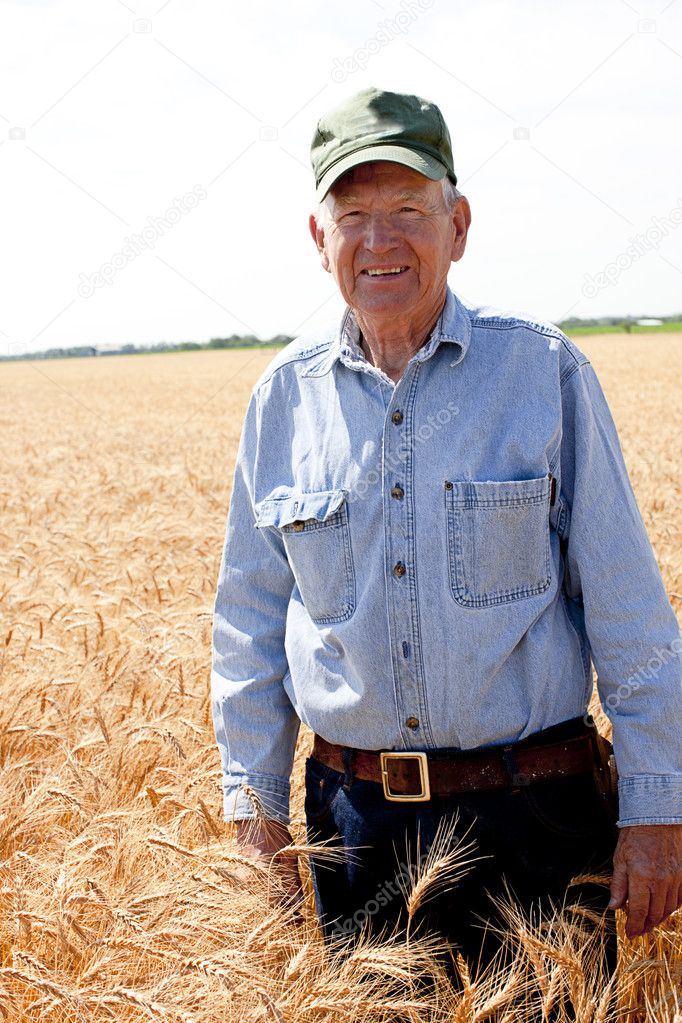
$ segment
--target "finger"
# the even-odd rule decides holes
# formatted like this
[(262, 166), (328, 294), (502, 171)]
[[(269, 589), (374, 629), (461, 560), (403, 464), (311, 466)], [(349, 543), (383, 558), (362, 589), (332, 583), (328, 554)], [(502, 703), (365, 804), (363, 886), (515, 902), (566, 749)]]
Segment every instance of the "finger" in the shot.
[(666, 898), (665, 905), (661, 922), (669, 917), (678, 907), (678, 885), (674, 882), (669, 886)]
[(304, 903), (304, 898), (303, 891), (300, 887), (286, 889), (282, 900), (284, 904), (289, 907), (296, 908)]
[(298, 910), (304, 902), (304, 897), (302, 889), (300, 887), (296, 888), (289, 888), (284, 892), (282, 900), (283, 904), (294, 910)]
[(671, 885), (668, 892), (663, 919), (666, 919), (682, 905), (682, 883), (678, 884), (675, 880)]
[(276, 872), (281, 883), (285, 886), (295, 888), (301, 888), (301, 882), (297, 862), (291, 861), (287, 861), (277, 865)]
[(304, 901), (302, 890), (301, 892), (286, 896), (280, 896), (279, 900), (275, 900), (275, 905), (281, 908), (287, 915), (287, 923), (291, 923), (297, 928), (301, 928), (305, 923), (305, 918), (301, 911)]
[(644, 884), (635, 882), (629, 886), (628, 901), (626, 921), (626, 934), (629, 939), (644, 934), (644, 926), (648, 916), (650, 897), (649, 888)]
[(614, 871), (610, 886), (610, 892), (611, 896), (608, 908), (612, 910), (624, 907), (628, 894), (628, 884), (627, 871), (625, 865), (617, 861), (614, 864)]
[(304, 901), (304, 894), (298, 869), (296, 863), (288, 863), (277, 868), (273, 874), (274, 888), (273, 897), (278, 904), (295, 907)]
[(669, 885), (663, 881), (654, 882), (654, 886), (650, 892), (649, 908), (643, 928), (643, 933), (647, 933), (655, 927), (664, 919), (666, 902), (668, 895)]
[(271, 908), (275, 908), (287, 912), (291, 912), (292, 916), (300, 915), (298, 906), (302, 906), (304, 899), (282, 891), (272, 890), (269, 894), (268, 901)]

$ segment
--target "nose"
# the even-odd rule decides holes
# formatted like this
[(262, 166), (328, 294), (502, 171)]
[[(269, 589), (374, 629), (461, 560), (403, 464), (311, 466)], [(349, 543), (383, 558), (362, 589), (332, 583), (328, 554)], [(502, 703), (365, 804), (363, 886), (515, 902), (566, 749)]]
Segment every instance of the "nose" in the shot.
[(396, 238), (394, 229), (391, 224), (389, 218), (382, 214), (376, 214), (369, 217), (367, 221), (365, 243), (367, 249), (374, 253), (383, 253), (389, 251), (396, 246)]

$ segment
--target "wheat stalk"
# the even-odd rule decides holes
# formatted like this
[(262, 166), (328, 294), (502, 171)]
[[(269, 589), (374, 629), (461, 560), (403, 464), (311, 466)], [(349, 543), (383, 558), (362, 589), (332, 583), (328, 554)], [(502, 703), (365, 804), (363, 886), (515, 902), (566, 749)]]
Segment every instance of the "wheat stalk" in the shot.
[[(55, 360), (50, 371), (71, 394), (82, 390), (100, 422), (72, 401), (55, 401), (55, 386), (26, 362), (1, 365), (3, 408), (4, 469), (0, 482), (0, 539), (9, 555), (0, 565), (0, 755), (0, 963), (0, 1006), (8, 1023), (97, 1023), (147, 1019), (220, 1023), (428, 1023), (523, 1023), (527, 1020), (586, 1023), (681, 1023), (682, 913), (639, 940), (624, 937), (624, 913), (617, 913), (620, 958), (616, 977), (607, 979), (598, 955), (607, 920), (584, 904), (556, 906), (543, 920), (508, 917), (498, 930), (507, 951), (482, 971), (470, 962), (464, 992), (447, 978), (457, 974), (456, 951), (439, 935), (415, 935), (418, 916), (459, 881), (446, 844), (429, 852), (403, 892), (411, 926), (324, 943), (317, 924), (309, 864), (355, 871), (361, 867), (362, 849), (307, 841), (302, 781), (313, 734), (302, 724), (293, 767), (289, 846), (268, 864), (244, 856), (222, 814), (221, 765), (213, 733), (207, 675), (211, 641), (210, 622), (230, 484), (224, 466), (234, 459), (251, 386), (270, 354), (209, 353), (146, 357), (145, 365), (124, 356), (107, 364), (106, 383), (96, 360)], [(679, 437), (682, 432), (682, 406), (675, 399), (682, 374), (682, 344), (652, 336), (646, 343), (650, 388), (641, 392), (641, 339), (595, 340), (590, 355), (605, 377), (635, 487), (673, 606), (682, 613), (682, 561), (679, 550)], [(298, 861), (304, 890), (303, 920), (294, 928), (291, 909), (270, 906), (280, 868)], [(230, 388), (205, 407), (205, 378), (229, 374)], [(190, 408), (197, 414), (169, 446), (167, 426)], [(579, 884), (608, 885), (609, 877), (588, 873), (573, 879), (567, 903)], [(259, 830), (271, 811), (246, 787)], [(595, 694), (590, 709), (607, 737), (611, 728)], [(638, 408), (636, 432), (629, 411)]]

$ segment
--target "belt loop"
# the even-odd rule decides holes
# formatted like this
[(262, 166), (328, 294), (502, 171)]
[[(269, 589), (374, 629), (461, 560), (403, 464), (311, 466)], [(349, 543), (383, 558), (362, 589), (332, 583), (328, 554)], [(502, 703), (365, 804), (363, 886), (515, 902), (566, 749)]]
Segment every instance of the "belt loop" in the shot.
[(353, 782), (353, 769), (354, 749), (347, 747), (342, 747), (342, 756), (344, 767), (344, 780), (343, 787), (346, 792), (348, 792)]
[(519, 771), (514, 745), (508, 745), (503, 747), (502, 752), (502, 759), (507, 771), (512, 790), (516, 791), (520, 786), (524, 786), (528, 784), (528, 779), (524, 774)]

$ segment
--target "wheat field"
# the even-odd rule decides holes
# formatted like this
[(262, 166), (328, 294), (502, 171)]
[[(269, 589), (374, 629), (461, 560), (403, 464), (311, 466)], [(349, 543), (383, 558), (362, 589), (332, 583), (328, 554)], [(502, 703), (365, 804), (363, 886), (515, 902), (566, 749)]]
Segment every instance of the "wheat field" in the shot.
[[(7, 1021), (175, 1021), (198, 1023), (399, 1021), (564, 1019), (682, 1021), (682, 922), (679, 914), (649, 937), (621, 942), (619, 973), (608, 985), (578, 915), (567, 910), (544, 922), (525, 921), (508, 907), (511, 964), (475, 977), (461, 961), (461, 986), (448, 985), (437, 938), (371, 937), (343, 954), (326, 954), (316, 923), (307, 866), (303, 804), (303, 764), (313, 736), (302, 725), (293, 776), (292, 831), (307, 898), (301, 924), (276, 905), (276, 875), (240, 855), (222, 815), (219, 760), (210, 713), (210, 647), (212, 606), (225, 526), (233, 461), (251, 385), (273, 356), (272, 349), (5, 363), (0, 366), (3, 467), (0, 485), (0, 746), (2, 761), (0, 797), (0, 1014)], [(682, 609), (681, 483), (680, 478), (682, 335), (582, 337), (578, 344), (593, 360), (614, 413), (631, 477), (674, 608)], [(427, 862), (416, 898), (450, 865), (445, 845), (440, 859)]]

